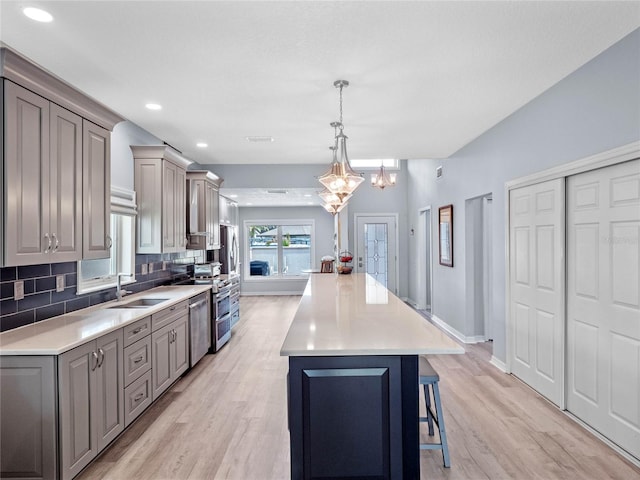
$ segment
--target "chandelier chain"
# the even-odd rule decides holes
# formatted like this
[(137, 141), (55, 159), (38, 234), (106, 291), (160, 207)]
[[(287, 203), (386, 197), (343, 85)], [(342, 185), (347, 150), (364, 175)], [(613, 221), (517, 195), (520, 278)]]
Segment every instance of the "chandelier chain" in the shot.
[(343, 86), (341, 83), (340, 88), (340, 95), (339, 93), (340, 100), (340, 104), (339, 102), (340, 108), (340, 121), (341, 127), (340, 127), (342, 130), (343, 116), (343, 99), (342, 94), (343, 90)]

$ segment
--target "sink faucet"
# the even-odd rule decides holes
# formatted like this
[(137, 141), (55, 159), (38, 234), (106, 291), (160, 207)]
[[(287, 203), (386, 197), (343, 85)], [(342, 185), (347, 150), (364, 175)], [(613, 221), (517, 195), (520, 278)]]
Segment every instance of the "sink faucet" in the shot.
[(132, 292), (127, 290), (123, 290), (121, 287), (121, 278), (124, 277), (132, 277), (133, 275), (134, 274), (124, 273), (118, 273), (117, 276), (116, 298), (116, 301), (120, 301), (125, 294), (132, 293)]

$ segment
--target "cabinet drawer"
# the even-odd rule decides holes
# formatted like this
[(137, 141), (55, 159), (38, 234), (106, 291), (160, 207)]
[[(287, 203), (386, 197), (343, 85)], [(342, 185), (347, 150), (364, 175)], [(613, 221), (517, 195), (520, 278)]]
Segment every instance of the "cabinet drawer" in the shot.
[(152, 315), (152, 329), (154, 332), (184, 315), (188, 314), (188, 310), (189, 300), (184, 301), (179, 303), (165, 309)]
[(144, 373), (151, 368), (151, 336), (147, 336), (147, 337), (129, 346), (124, 349), (124, 384), (128, 385), (139, 377)]
[(125, 411), (125, 426), (128, 426), (136, 418), (152, 403), (151, 382), (151, 371), (147, 372), (132, 384), (125, 388), (125, 395), (124, 393), (125, 403), (124, 407)]
[(151, 334), (151, 316), (148, 316), (131, 324), (124, 327), (124, 345), (125, 347), (134, 343), (147, 335)]

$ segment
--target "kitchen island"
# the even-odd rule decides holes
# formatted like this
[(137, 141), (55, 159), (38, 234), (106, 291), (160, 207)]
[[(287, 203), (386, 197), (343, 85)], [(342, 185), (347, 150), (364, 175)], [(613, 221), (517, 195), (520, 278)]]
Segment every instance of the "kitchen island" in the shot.
[(419, 480), (418, 395), (418, 354), (457, 354), (465, 352), (459, 345), (368, 275), (312, 274), (310, 278), (280, 352), (282, 356), (289, 356), (288, 397), (292, 480), (320, 478), (387, 479)]

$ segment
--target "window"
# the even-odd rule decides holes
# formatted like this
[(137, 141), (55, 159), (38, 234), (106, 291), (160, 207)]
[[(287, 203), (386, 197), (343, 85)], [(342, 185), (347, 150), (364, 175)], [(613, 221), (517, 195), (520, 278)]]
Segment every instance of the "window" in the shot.
[(381, 165), (384, 164), (385, 169), (392, 170), (397, 170), (400, 168), (398, 159), (351, 159), (350, 162), (352, 168), (360, 170), (379, 170)]
[(300, 276), (307, 275), (312, 266), (312, 260), (314, 256), (314, 220), (291, 220), (281, 221), (245, 221), (246, 255), (250, 262), (245, 262), (245, 278), (267, 279)]
[[(135, 273), (135, 192), (113, 187), (111, 193), (111, 236), (112, 242), (109, 258), (92, 260), (83, 260), (78, 262), (77, 283), (77, 293), (81, 294), (114, 287), (117, 285), (117, 273)], [(135, 276), (122, 278), (122, 285), (135, 282)]]

